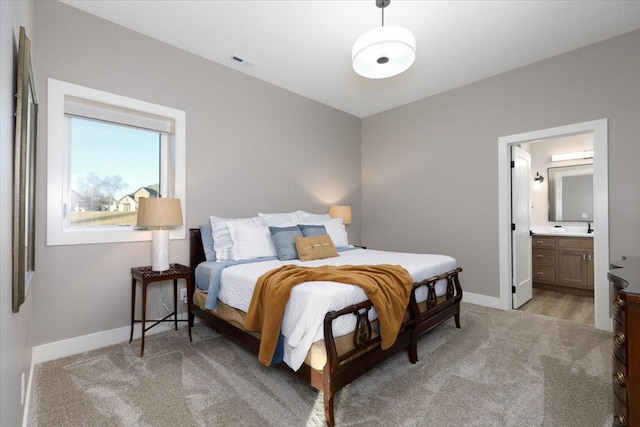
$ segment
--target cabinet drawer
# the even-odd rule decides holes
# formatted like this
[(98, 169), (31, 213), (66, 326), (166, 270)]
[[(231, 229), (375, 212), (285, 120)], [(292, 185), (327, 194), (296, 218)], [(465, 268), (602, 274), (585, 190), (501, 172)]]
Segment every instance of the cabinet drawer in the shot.
[(613, 324), (613, 353), (622, 363), (626, 364), (627, 343), (627, 339), (624, 326), (618, 321), (614, 319)]
[(539, 265), (543, 265), (551, 266), (555, 265), (555, 260), (556, 252), (554, 249), (550, 249), (532, 248), (532, 262), (533, 266)]
[(626, 321), (625, 318), (625, 307), (626, 303), (620, 294), (620, 289), (612, 285), (611, 290), (611, 312), (615, 320), (619, 321), (624, 326)]
[(532, 271), (532, 280), (535, 282), (546, 282), (555, 283), (556, 279), (556, 272), (555, 267), (549, 266), (533, 266)]
[(556, 239), (553, 237), (548, 237), (538, 236), (534, 235), (533, 237), (532, 235), (532, 246), (533, 248), (540, 247), (551, 248), (555, 248), (556, 246)]
[(627, 377), (626, 366), (619, 360), (614, 356), (612, 356), (612, 367), (613, 381), (612, 381), (614, 393), (622, 403), (626, 405), (627, 401)]
[(612, 427), (626, 427), (628, 426), (626, 414), (627, 414), (626, 407), (621, 401), (614, 396), (614, 403), (613, 420)]
[(593, 238), (568, 238), (564, 237), (562, 238), (558, 238), (558, 248), (584, 249), (589, 249), (587, 250), (593, 249)]

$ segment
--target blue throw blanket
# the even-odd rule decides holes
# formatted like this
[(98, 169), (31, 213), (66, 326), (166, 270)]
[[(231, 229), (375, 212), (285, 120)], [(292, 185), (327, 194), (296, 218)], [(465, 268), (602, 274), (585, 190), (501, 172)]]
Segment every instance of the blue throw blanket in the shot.
[[(196, 284), (199, 284), (199, 287), (202, 291), (207, 293), (207, 298), (205, 304), (205, 308), (210, 310), (217, 308), (217, 300), (220, 289), (221, 276), (224, 269), (231, 266), (235, 265), (273, 260), (277, 260), (277, 257), (266, 257), (254, 259), (207, 262), (203, 263), (197, 266), (195, 273)], [(201, 289), (206, 285), (207, 289)]]

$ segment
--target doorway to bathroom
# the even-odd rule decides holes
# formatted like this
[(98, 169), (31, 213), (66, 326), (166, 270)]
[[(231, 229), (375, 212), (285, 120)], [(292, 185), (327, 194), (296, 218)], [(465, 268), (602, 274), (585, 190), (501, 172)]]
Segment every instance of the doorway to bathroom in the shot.
[(611, 323), (609, 315), (607, 270), (609, 266), (608, 212), (608, 167), (607, 152), (608, 140), (606, 119), (597, 120), (507, 136), (499, 138), (499, 238), (500, 302), (508, 311), (514, 307), (512, 295), (514, 271), (517, 260), (514, 256), (512, 237), (511, 197), (512, 187), (510, 176), (511, 170), (511, 147), (553, 139), (588, 134), (593, 137), (593, 145), (593, 229), (597, 230), (593, 235), (593, 276), (594, 288), (593, 292), (594, 314), (593, 324), (599, 329), (611, 331)]
[(526, 229), (534, 233), (526, 242), (530, 255), (523, 258), (518, 251), (511, 256), (530, 268), (533, 288), (530, 301), (523, 305), (516, 305), (516, 291), (513, 307), (523, 311), (594, 325), (593, 268), (593, 133), (585, 133), (520, 144), (520, 149), (526, 151), (530, 159), (530, 170), (523, 185), (512, 185), (512, 206), (523, 198), (527, 198), (520, 209), (529, 212), (531, 226)]

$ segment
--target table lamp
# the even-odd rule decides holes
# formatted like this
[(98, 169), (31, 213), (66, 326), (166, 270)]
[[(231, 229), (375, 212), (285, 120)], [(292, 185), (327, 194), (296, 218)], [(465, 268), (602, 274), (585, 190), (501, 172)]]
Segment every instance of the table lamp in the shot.
[(334, 205), (329, 207), (329, 215), (333, 218), (341, 218), (344, 225), (351, 224), (352, 220), (351, 206), (340, 206)]
[(175, 198), (140, 198), (138, 201), (137, 227), (159, 227), (152, 231), (152, 271), (163, 271), (170, 269), (169, 258), (169, 231), (163, 228), (183, 225), (182, 213), (181, 209), (180, 200)]

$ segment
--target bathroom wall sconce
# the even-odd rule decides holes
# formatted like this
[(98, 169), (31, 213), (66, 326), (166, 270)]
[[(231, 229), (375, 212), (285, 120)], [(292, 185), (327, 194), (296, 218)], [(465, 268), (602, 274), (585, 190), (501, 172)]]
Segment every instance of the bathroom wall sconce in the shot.
[(540, 184), (544, 181), (544, 177), (540, 175), (539, 176), (539, 172), (536, 172), (536, 176), (534, 177), (534, 181)]

